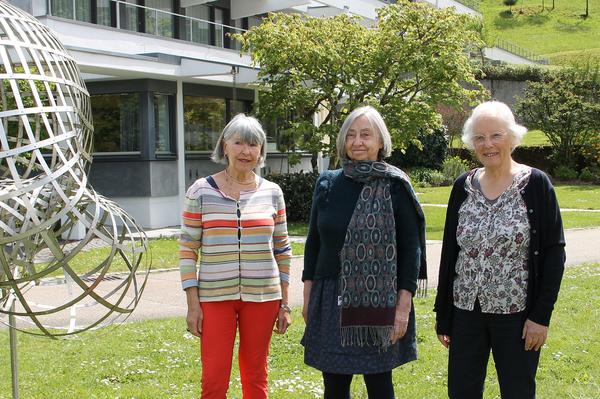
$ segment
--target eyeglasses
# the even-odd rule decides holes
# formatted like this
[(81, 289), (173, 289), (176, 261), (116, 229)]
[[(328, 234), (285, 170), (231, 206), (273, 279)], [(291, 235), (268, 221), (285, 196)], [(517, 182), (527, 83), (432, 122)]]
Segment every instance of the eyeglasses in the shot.
[(485, 144), (488, 140), (493, 144), (495, 144), (499, 143), (504, 140), (507, 135), (505, 132), (494, 132), (489, 135), (477, 134), (473, 135), (472, 141), (475, 146), (480, 146)]

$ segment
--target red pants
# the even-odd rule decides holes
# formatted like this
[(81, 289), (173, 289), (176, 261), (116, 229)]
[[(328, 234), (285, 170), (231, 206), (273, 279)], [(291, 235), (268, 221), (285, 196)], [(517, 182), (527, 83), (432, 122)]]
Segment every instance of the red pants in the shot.
[(202, 376), (202, 388), (201, 399), (225, 399), (229, 385), (234, 344), (238, 325), (240, 334), (238, 356), (243, 395), (243, 399), (268, 399), (267, 366), (267, 360), (271, 336), (278, 313), (280, 304), (278, 300), (259, 303), (234, 300), (232, 301), (208, 302), (201, 302), (203, 314), (201, 346)]

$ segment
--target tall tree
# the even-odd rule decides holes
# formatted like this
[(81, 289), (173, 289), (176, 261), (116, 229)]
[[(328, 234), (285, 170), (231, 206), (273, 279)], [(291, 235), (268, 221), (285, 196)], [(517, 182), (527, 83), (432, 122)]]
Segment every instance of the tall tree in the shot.
[[(288, 14), (270, 14), (262, 24), (235, 38), (242, 42), (242, 51), (249, 51), (255, 64), (260, 65), (259, 80), (260, 94), (258, 115), (261, 119), (285, 121), (283, 132), (290, 149), (300, 149), (312, 152), (315, 167), (317, 153), (321, 151), (334, 157), (335, 138), (343, 121), (350, 111), (361, 104), (371, 104), (380, 110), (390, 130), (395, 148), (405, 148), (409, 143), (416, 142), (417, 134), (431, 131), (441, 126), (441, 117), (436, 111), (437, 105), (461, 106), (476, 101), (484, 94), (484, 89), (475, 78), (476, 66), (470, 62), (469, 52), (478, 50), (482, 44), (478, 34), (476, 21), (451, 9), (436, 9), (427, 5), (402, 1), (379, 9), (376, 26), (366, 28), (360, 19), (344, 14), (329, 18), (317, 18)], [(322, 117), (318, 127), (312, 121), (316, 112)]]
[(542, 130), (554, 148), (554, 158), (556, 163), (571, 167), (575, 166), (575, 155), (579, 148), (589, 145), (591, 140), (598, 135), (600, 128), (600, 78), (599, 65), (587, 64), (588, 65), (570, 67), (554, 73), (540, 82), (528, 82), (524, 97), (516, 105), (516, 111), (529, 127)]

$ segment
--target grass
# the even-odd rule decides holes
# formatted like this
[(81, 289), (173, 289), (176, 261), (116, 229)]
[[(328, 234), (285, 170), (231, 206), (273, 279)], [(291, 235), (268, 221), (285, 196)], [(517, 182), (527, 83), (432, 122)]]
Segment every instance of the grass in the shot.
[[(585, 0), (555, 1), (556, 9), (551, 9), (552, 1), (546, 1), (546, 9), (542, 10), (540, 1), (519, 1), (516, 6), (512, 6), (512, 15), (508, 11), (508, 7), (498, 0), (483, 0), (481, 4), (481, 11), (484, 17), (484, 25), (490, 44), (498, 37), (520, 46), (538, 55), (548, 58), (552, 64), (565, 64), (579, 60), (588, 55), (600, 60), (600, 10), (597, 6), (597, 2), (590, 1), (590, 15), (586, 18), (582, 18), (585, 8)], [(523, 13), (520, 15), (521, 4), (523, 4)]]
[[(141, 399), (184, 398), (197, 398), (199, 393), (200, 369), (198, 343), (185, 329), (184, 317), (175, 319), (144, 321), (82, 334), (74, 339), (55, 341), (18, 333), (19, 375), (21, 397), (34, 399), (79, 397), (100, 399), (131, 398)], [(537, 380), (539, 398), (567, 398), (588, 399), (600, 397), (600, 372), (596, 354), (600, 353), (600, 264), (567, 268), (553, 318), (548, 340), (543, 349)], [(446, 397), (446, 376), (447, 352), (438, 342), (433, 331), (434, 317), (431, 311), (435, 293), (430, 293), (429, 297), (415, 300), (417, 315), (419, 360), (400, 367), (392, 373), (397, 397), (421, 399)], [(269, 366), (270, 399), (298, 399), (322, 397), (321, 373), (304, 365), (302, 347), (299, 343), (304, 328), (299, 309), (293, 311), (294, 322), (285, 336), (273, 336)], [(10, 383), (9, 350), (2, 350), (0, 356), (0, 399), (10, 399)], [(499, 392), (491, 360), (484, 398), (499, 398)], [(241, 388), (236, 358), (234, 359), (229, 398), (241, 398)], [(352, 395), (356, 398), (367, 398), (362, 378), (355, 378), (352, 387)], [(8, 332), (0, 329), (0, 347), (8, 348)]]
[[(561, 208), (588, 209), (600, 210), (600, 186), (594, 185), (559, 185), (555, 187)], [(152, 251), (152, 269), (158, 269), (176, 268), (178, 263), (178, 248), (176, 239), (164, 238), (150, 241), (150, 247)], [(443, 236), (443, 229), (445, 221), (446, 208), (425, 205), (423, 209), (426, 217), (426, 239), (431, 240), (441, 240)], [(110, 252), (109, 248), (99, 248), (83, 252), (76, 256), (70, 264), (76, 272), (81, 273), (88, 271), (94, 266), (105, 260)], [(596, 227), (600, 226), (600, 212), (573, 212), (563, 211), (562, 216), (565, 229), (576, 228)], [(446, 205), (450, 194), (451, 186), (441, 187), (417, 188), (418, 198), (422, 204), (441, 204)], [(299, 236), (306, 236), (308, 228), (307, 223), (289, 223), (288, 228), (290, 235)], [(117, 256), (115, 262), (111, 265), (110, 272), (127, 271), (125, 263)], [(292, 254), (299, 256), (304, 255), (304, 243), (292, 242)], [(63, 275), (60, 269), (50, 275), (57, 276)], [(46, 264), (36, 265), (37, 270), (41, 270)]]
[[(520, 146), (525, 147), (529, 147), (549, 145), (549, 141), (545, 134), (540, 130), (530, 130), (524, 136)], [(449, 144), (449, 148), (465, 148), (465, 147), (460, 137), (452, 137)]]

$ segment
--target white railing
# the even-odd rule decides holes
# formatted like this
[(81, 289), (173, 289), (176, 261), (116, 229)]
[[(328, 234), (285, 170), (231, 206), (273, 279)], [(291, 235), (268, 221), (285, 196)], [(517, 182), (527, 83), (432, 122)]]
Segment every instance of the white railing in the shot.
[[(115, 28), (139, 32), (139, 14), (143, 13), (144, 25), (143, 33), (164, 37), (169, 37), (197, 43), (210, 44), (220, 47), (225, 47), (225, 33), (242, 33), (247, 30), (241, 28), (194, 17), (148, 7), (119, 0), (109, 0), (115, 7), (109, 7), (111, 18), (114, 11)], [(48, 0), (48, 14), (68, 19), (79, 20), (77, 12), (77, 2), (74, 0), (68, 5), (69, 9), (58, 14), (52, 14), (53, 6), (53, 0)], [(238, 48), (239, 44), (232, 39), (229, 48)], [(175, 37), (175, 24), (179, 24), (179, 37)], [(211, 39), (211, 29), (214, 34), (214, 40)], [(64, 7), (66, 4), (61, 2)]]

